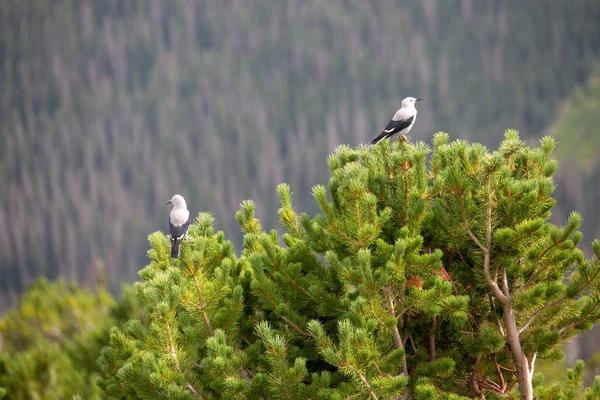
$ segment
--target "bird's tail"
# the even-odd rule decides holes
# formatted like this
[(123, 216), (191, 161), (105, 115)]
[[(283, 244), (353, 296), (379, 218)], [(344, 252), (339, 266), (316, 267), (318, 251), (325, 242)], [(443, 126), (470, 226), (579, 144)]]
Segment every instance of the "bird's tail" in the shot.
[(175, 239), (171, 241), (171, 257), (174, 258), (178, 258), (181, 244), (181, 241)]
[(387, 137), (388, 133), (384, 131), (382, 131), (376, 138), (372, 140), (371, 144), (373, 145), (376, 144), (382, 140)]

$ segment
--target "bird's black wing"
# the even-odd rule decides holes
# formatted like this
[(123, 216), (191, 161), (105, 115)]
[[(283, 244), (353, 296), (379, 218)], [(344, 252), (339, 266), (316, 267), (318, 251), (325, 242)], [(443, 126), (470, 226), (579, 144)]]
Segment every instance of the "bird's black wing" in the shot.
[(411, 117), (407, 119), (397, 121), (391, 120), (383, 131), (384, 132), (388, 133), (388, 135), (392, 135), (410, 126), (414, 118), (414, 116)]
[(191, 223), (191, 214), (187, 221), (183, 224), (178, 226), (172, 224), (170, 220), (169, 218), (169, 232), (172, 240), (181, 239), (185, 236)]
[(375, 144), (383, 139), (391, 136), (397, 133), (410, 126), (414, 118), (414, 116), (407, 119), (395, 121), (396, 120), (391, 120), (384, 129), (370, 144)]

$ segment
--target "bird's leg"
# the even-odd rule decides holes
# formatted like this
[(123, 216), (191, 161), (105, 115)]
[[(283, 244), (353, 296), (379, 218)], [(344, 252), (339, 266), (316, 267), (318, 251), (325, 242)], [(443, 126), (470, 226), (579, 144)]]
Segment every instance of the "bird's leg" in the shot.
[(408, 140), (406, 136), (402, 134), (400, 136), (400, 141), (403, 142), (408, 142)]

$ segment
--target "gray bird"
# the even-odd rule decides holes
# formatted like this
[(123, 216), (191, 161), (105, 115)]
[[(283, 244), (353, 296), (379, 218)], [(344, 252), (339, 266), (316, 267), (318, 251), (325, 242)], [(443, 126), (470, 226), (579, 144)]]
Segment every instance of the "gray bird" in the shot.
[(402, 101), (400, 109), (395, 114), (383, 131), (370, 143), (375, 144), (384, 139), (399, 133), (402, 139), (406, 140), (405, 136), (411, 129), (417, 117), (417, 111), (415, 107), (416, 102), (423, 100), (422, 98), (407, 97)]
[(181, 244), (188, 230), (191, 220), (190, 212), (188, 211), (185, 199), (180, 194), (176, 194), (165, 204), (172, 204), (173, 206), (169, 216), (169, 229), (171, 244), (171, 258), (178, 258)]

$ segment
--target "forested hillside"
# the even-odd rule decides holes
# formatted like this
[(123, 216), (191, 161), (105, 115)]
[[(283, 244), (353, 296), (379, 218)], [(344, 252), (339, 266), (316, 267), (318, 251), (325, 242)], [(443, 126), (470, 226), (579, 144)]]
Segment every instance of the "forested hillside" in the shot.
[(0, 2), (0, 279), (0, 305), (38, 274), (93, 281), (96, 263), (104, 262), (113, 289), (120, 279), (132, 279), (145, 262), (146, 237), (151, 231), (167, 228), (168, 208), (163, 204), (175, 192), (185, 195), (193, 215), (204, 209), (215, 215), (217, 226), (232, 236), (240, 230), (232, 215), (242, 200), (249, 198), (258, 202), (258, 213), (267, 228), (276, 227), (274, 186), (286, 180), (297, 193), (296, 203), (302, 210), (313, 211), (306, 194), (327, 176), (326, 156), (340, 143), (357, 144), (368, 141), (382, 128), (407, 94), (426, 98), (411, 137), (429, 142), (435, 130), (449, 131), (452, 137), (465, 137), (496, 145), (507, 127), (519, 129), (524, 136), (540, 134), (554, 119), (560, 103), (578, 82), (586, 81), (600, 52), (600, 2), (594, 0), (529, 1), (421, 0), (399, 4), (395, 1), (178, 1), (8, 0)]
[(600, 147), (600, 63), (592, 75), (583, 85), (578, 85), (560, 107), (557, 119), (548, 128), (547, 133), (556, 137), (560, 143), (556, 156), (562, 164), (557, 178), (559, 201), (562, 205), (563, 212), (567, 209), (586, 210), (583, 224), (590, 237), (600, 237), (600, 217), (597, 206), (600, 202), (600, 158), (598, 154)]

